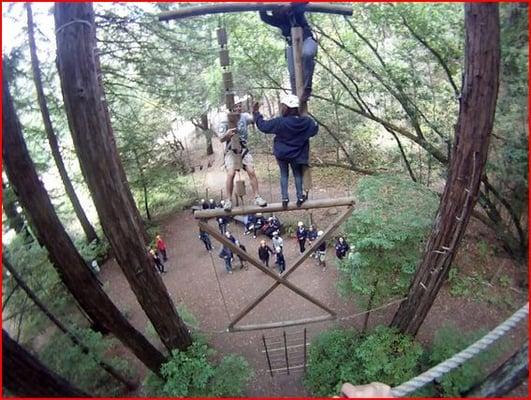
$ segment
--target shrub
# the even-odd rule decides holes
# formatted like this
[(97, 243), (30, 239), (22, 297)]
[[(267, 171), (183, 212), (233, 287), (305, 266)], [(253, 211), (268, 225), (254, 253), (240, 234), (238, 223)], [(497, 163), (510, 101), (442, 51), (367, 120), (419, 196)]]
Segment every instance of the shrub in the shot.
[(392, 385), (400, 384), (419, 373), (420, 359), (423, 353), (421, 346), (408, 336), (400, 334), (394, 330), (386, 327), (379, 327), (371, 333), (364, 336), (350, 330), (334, 330), (323, 333), (310, 346), (309, 363), (304, 381), (307, 388), (314, 396), (328, 396), (337, 395), (343, 382), (349, 382), (353, 384), (363, 384), (375, 381), (380, 381)]
[(161, 367), (162, 379), (150, 372), (144, 382), (144, 391), (147, 396), (196, 397), (224, 397), (241, 395), (246, 384), (252, 375), (248, 364), (243, 357), (232, 355), (225, 357), (217, 364), (211, 361), (216, 352), (203, 341), (198, 338), (185, 352), (177, 350), (173, 351), (170, 360)]

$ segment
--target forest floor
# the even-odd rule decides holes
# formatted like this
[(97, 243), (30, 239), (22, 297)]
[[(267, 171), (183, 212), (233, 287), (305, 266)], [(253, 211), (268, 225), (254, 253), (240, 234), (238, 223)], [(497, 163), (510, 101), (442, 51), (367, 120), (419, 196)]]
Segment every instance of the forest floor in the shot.
[[(204, 332), (219, 356), (235, 353), (244, 356), (255, 374), (244, 395), (251, 397), (279, 397), (308, 396), (302, 382), (303, 368), (285, 373), (269, 374), (262, 337), (281, 337), (283, 329), (229, 333), (225, 331), (230, 319), (274, 281), (251, 265), (242, 271), (236, 258), (234, 273), (229, 275), (225, 270), (223, 260), (218, 257), (219, 244), (213, 241), (216, 247), (210, 255), (198, 238), (197, 224), (189, 210), (158, 218), (161, 234), (168, 246), (167, 273), (161, 276), (176, 305), (184, 305), (198, 321), (199, 331)], [(493, 329), (527, 301), (525, 278), (526, 270), (516, 265), (502, 253), (495, 255), (493, 234), (472, 220), (454, 265), (458, 266), (459, 274), (443, 287), (416, 338), (428, 346), (438, 328), (451, 324), (465, 332)], [(306, 327), (309, 344), (321, 331), (335, 327), (362, 328), (364, 316), (355, 314), (363, 312), (354, 299), (339, 296), (337, 290), (338, 277), (333, 253), (329, 248), (327, 256), (328, 270), (322, 271), (313, 259), (308, 259), (288, 280), (311, 294), (337, 312), (339, 320), (286, 328), (289, 340), (302, 343), (302, 331)], [(291, 320), (323, 315), (323, 311), (281, 285), (238, 324), (249, 324)], [(100, 275), (111, 298), (128, 317), (136, 328), (146, 333), (151, 341), (162, 350), (162, 345), (149, 328), (147, 319), (115, 261), (111, 260), (103, 266)], [(207, 187), (211, 193), (219, 193), (223, 189), (225, 176), (221, 158), (222, 150), (219, 142), (214, 141), (216, 158), (211, 160), (202, 155), (202, 147), (192, 145), (192, 158), (205, 167), (193, 174), (200, 196)], [(356, 175), (341, 172), (342, 181), (329, 178), (331, 171), (315, 171), (313, 198), (342, 197), (349, 193), (358, 179)], [(278, 196), (276, 164), (260, 155), (256, 161), (263, 195), (268, 201)], [(523, 323), (502, 340), (508, 345), (499, 359), (500, 363), (527, 340), (527, 326)], [(397, 303), (371, 313), (368, 328), (388, 324), (397, 308)], [(229, 229), (247, 248), (254, 256), (261, 237), (244, 236), (241, 224), (231, 223)], [(323, 229), (342, 209), (314, 210), (313, 218), (319, 229)], [(288, 265), (299, 253), (295, 238), (284, 236), (284, 253)], [(307, 222), (309, 214), (302, 212), (279, 213), (280, 220), (292, 226), (300, 219)], [(121, 355), (127, 357), (138, 372), (138, 378), (142, 379), (147, 372), (144, 366), (125, 349), (120, 349)], [(527, 396), (527, 383), (512, 392), (511, 396)], [(293, 363), (299, 363), (303, 353), (290, 355)], [(274, 170), (272, 183), (266, 170), (268, 165)], [(273, 352), (275, 361), (282, 358), (281, 354)], [(210, 161), (213, 167), (207, 168)]]

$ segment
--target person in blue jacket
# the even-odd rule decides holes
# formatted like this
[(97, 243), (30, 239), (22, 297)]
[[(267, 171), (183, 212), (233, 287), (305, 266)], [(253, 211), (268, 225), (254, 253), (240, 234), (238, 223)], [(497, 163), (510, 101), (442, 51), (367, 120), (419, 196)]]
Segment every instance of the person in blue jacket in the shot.
[(306, 197), (303, 192), (303, 167), (309, 163), (309, 139), (317, 134), (318, 130), (318, 126), (314, 120), (307, 116), (300, 116), (298, 110), (299, 104), (299, 100), (296, 95), (288, 94), (281, 101), (281, 116), (269, 120), (265, 120), (259, 111), (259, 103), (253, 104), (253, 115), (257, 128), (264, 133), (275, 134), (273, 148), (273, 152), (277, 160), (280, 170), (280, 182), (283, 208), (287, 207), (289, 200), (288, 189), (289, 167), (290, 165), (294, 176), (297, 198), (297, 206), (300, 207), (306, 199)]
[(301, 101), (306, 102), (311, 95), (312, 87), (312, 81), (315, 64), (315, 58), (318, 47), (309, 24), (304, 15), (307, 4), (306, 2), (296, 2), (288, 5), (284, 5), (274, 10), (269, 14), (265, 11), (260, 11), (259, 14), (262, 21), (272, 26), (279, 28), (287, 43), (285, 54), (287, 61), (292, 93), (296, 95), (295, 71), (291, 32), (291, 27), (301, 27), (303, 31), (302, 60), (303, 68), (303, 73), (304, 91), (301, 97)]

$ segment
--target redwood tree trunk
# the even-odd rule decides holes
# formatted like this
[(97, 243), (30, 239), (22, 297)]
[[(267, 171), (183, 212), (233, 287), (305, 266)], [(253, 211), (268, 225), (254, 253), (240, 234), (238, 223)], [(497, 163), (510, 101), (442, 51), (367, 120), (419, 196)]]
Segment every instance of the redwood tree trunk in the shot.
[(87, 217), (82, 207), (65, 167), (60, 151), (58, 142), (52, 124), (43, 89), (41, 74), (34, 36), (33, 18), (32, 16), (31, 3), (26, 3), (28, 27), (28, 35), (33, 76), (39, 105), (42, 116), (47, 137), (53, 158), (57, 167), (67, 195), (71, 202), (75, 213), (81, 225), (87, 239), (89, 243), (98, 239), (96, 232)]
[(397, 328), (402, 332), (415, 336), (430, 309), (448, 273), (476, 202), (480, 184), (487, 158), (490, 134), (493, 126), (499, 81), (500, 47), (499, 18), (497, 3), (465, 3), (465, 18), (466, 38), (464, 79), (460, 104), (460, 109), (448, 178), (433, 228), (422, 259), (410, 286), (407, 299), (401, 304), (390, 325)]
[(136, 356), (157, 374), (160, 366), (165, 360), (163, 355), (139, 332), (129, 323), (105, 293), (68, 236), (56, 214), (45, 189), (37, 174), (23, 138), (20, 123), (17, 118), (6, 80), (4, 75), (3, 80), (2, 118), (3, 140), (2, 153), (4, 164), (9, 180), (15, 189), (28, 218), (32, 223), (38, 242), (48, 250), (48, 257), (64, 283), (81, 307), (93, 321), (104, 326), (133, 351)]
[[(82, 343), (78, 339), (47, 307), (37, 296), (13, 267), (4, 255), (2, 255), (2, 261), (3, 265), (11, 274), (11, 275), (18, 285), (41, 311), (55, 324), (57, 328), (63, 332), (75, 345), (79, 346), (84, 354), (90, 354), (90, 349)], [(100, 360), (96, 359), (98, 365), (117, 380), (125, 385), (129, 390), (133, 390), (138, 386), (132, 382), (112, 366)]]
[(106, 105), (102, 99), (104, 94), (98, 80), (97, 69), (94, 12), (91, 3), (55, 3), (55, 16), (58, 66), (66, 111), (74, 142), (84, 176), (95, 203), (104, 232), (110, 243), (119, 264), (138, 300), (166, 347), (170, 350), (177, 348), (184, 351), (192, 342), (190, 332), (178, 314), (171, 299), (144, 246), (137, 209), (128, 199), (132, 197), (128, 184), (121, 178), (121, 162), (118, 157), (108, 113)]
[(8, 336), (7, 331), (3, 330), (2, 347), (2, 365), (3, 363), (2, 385), (16, 396), (21, 397), (92, 397), (74, 386), (69, 382), (50, 370), (31, 354)]
[(212, 140), (212, 132), (209, 128), (208, 123), (208, 116), (206, 112), (205, 113), (201, 115), (201, 129), (202, 129), (205, 136), (206, 144), (206, 155), (209, 156), (213, 154), (214, 154)]

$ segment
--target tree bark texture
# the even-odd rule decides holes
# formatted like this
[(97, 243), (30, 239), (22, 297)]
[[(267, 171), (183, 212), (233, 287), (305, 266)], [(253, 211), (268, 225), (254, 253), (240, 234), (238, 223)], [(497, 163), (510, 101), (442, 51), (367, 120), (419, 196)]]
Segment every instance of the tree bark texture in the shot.
[(28, 35), (33, 76), (40, 110), (42, 115), (45, 131), (54, 161), (56, 165), (67, 195), (70, 200), (74, 210), (89, 243), (98, 239), (96, 232), (87, 217), (82, 207), (65, 167), (60, 150), (57, 138), (54, 131), (43, 89), (40, 67), (34, 36), (33, 15), (32, 17), (31, 3), (26, 3), (28, 28)]
[(135, 355), (151, 369), (158, 373), (160, 366), (165, 360), (163, 355), (139, 332), (129, 323), (103, 290), (70, 239), (55, 212), (43, 184), (39, 179), (23, 138), (20, 123), (16, 115), (6, 79), (4, 75), (2, 107), (3, 139), (2, 155), (9, 180), (15, 189), (28, 218), (32, 223), (38, 242), (47, 249), (49, 259), (57, 271), (62, 281), (91, 320), (104, 326), (133, 351)]
[(429, 311), (447, 275), (477, 200), (481, 179), (486, 163), (490, 136), (494, 119), (499, 80), (500, 41), (498, 4), (494, 3), (465, 3), (465, 24), (466, 32), (464, 81), (460, 101), (460, 109), (448, 178), (430, 237), (427, 243), (422, 260), (410, 285), (407, 299), (402, 302), (390, 325), (405, 333), (415, 335)]
[(190, 332), (178, 314), (173, 303), (151, 258), (145, 248), (136, 206), (129, 201), (131, 194), (129, 187), (122, 179), (121, 165), (116, 148), (108, 111), (103, 99), (104, 95), (97, 74), (96, 43), (94, 13), (91, 3), (55, 3), (55, 16), (58, 66), (66, 111), (74, 142), (84, 176), (95, 203), (104, 232), (109, 241), (120, 266), (138, 300), (166, 347), (170, 350), (177, 348), (184, 351), (192, 342)]
[(492, 373), (482, 382), (475, 386), (465, 394), (466, 397), (485, 398), (502, 397), (517, 387), (528, 378), (528, 344), (526, 343), (510, 358)]
[[(11, 275), (18, 285), (41, 311), (43, 313), (56, 325), (58, 329), (62, 331), (75, 345), (79, 346), (84, 354), (90, 354), (90, 349), (81, 342), (47, 307), (37, 296), (26, 283), (3, 254), (2, 256), (2, 261), (3, 265), (11, 274)], [(125, 385), (129, 390), (133, 390), (138, 386), (132, 382), (112, 366), (100, 360), (96, 359), (99, 366), (107, 372), (114, 378)]]
[(208, 120), (208, 116), (206, 112), (201, 115), (201, 128), (203, 131), (205, 137), (206, 143), (206, 155), (209, 156), (213, 154), (214, 154), (213, 146), (212, 141), (212, 132), (209, 128)]
[(3, 335), (2, 342), (2, 385), (15, 395), (19, 397), (92, 397), (74, 386), (69, 382), (50, 370), (31, 354), (15, 341), (11, 339), (5, 330), (2, 330)]

